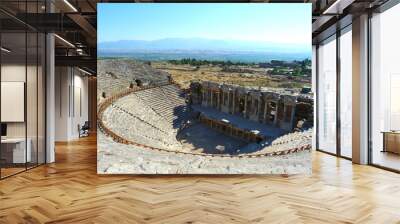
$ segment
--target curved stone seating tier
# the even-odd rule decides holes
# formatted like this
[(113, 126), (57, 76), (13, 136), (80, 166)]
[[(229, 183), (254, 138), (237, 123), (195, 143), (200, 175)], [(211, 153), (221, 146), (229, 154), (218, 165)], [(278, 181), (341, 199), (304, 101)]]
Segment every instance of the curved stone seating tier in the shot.
[(301, 132), (295, 132), (280, 136), (272, 141), (271, 145), (275, 145), (286, 144), (290, 142), (299, 141), (311, 141), (312, 137), (312, 133), (313, 129), (308, 129), (308, 130)]
[(107, 98), (99, 104), (98, 114), (99, 120), (99, 128), (101, 132), (110, 137), (116, 142), (152, 150), (195, 155), (210, 157), (253, 157), (281, 155), (298, 152), (306, 150), (311, 150), (311, 139), (309, 135), (311, 131), (299, 133), (292, 133), (276, 139), (268, 146), (254, 153), (233, 155), (219, 154), (212, 154), (185, 152), (181, 144), (176, 138), (181, 122), (185, 120), (188, 115), (185, 100), (179, 88), (176, 85), (170, 84), (169, 85), (144, 87), (125, 90), (111, 97)]
[(132, 94), (130, 95), (122, 98), (113, 104), (113, 106), (117, 107), (134, 117), (138, 117), (136, 118), (142, 120), (155, 128), (159, 128), (161, 131), (170, 132), (171, 130), (172, 125), (169, 123), (164, 119), (150, 107), (147, 105), (142, 103), (140, 99), (135, 95), (137, 94)]
[(103, 121), (106, 126), (117, 134), (125, 139), (137, 142), (141, 144), (150, 145), (154, 147), (168, 148), (175, 147), (179, 146), (179, 142), (175, 138), (174, 134), (165, 130), (163, 130), (159, 127), (155, 127), (144, 121), (136, 117), (132, 116), (119, 108), (112, 106), (107, 108), (104, 112), (103, 117)]
[(103, 77), (100, 79), (98, 79), (98, 96), (101, 96), (102, 92), (105, 92), (107, 96), (116, 95), (114, 94), (118, 93), (123, 90), (128, 88), (130, 83), (128, 80), (122, 79), (115, 79), (108, 77)]
[(144, 104), (151, 108), (155, 112), (165, 119), (165, 121), (172, 125), (176, 128), (179, 128), (179, 124), (187, 117), (187, 107), (185, 102), (185, 98), (183, 97), (181, 92), (177, 86), (173, 85), (166, 85), (161, 87), (153, 88), (137, 92), (135, 94), (142, 102)]
[(283, 151), (298, 147), (299, 146), (310, 145), (310, 144), (312, 140), (312, 129), (302, 132), (295, 132), (284, 135), (277, 138), (272, 141), (270, 145), (262, 148), (258, 151), (251, 154), (261, 154), (280, 151)]

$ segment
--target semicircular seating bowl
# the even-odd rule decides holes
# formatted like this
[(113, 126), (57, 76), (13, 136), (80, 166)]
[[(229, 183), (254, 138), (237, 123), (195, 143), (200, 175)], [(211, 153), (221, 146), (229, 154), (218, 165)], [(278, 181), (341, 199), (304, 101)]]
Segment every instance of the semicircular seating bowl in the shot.
[[(185, 100), (182, 91), (175, 85), (172, 84), (154, 87), (136, 91), (118, 99), (105, 109), (102, 115), (102, 121), (105, 126), (119, 136), (129, 141), (145, 146), (177, 152), (188, 152), (176, 138), (178, 131), (182, 124), (189, 116)], [(301, 146), (309, 145), (311, 140), (312, 130), (307, 131), (291, 133), (279, 137), (275, 139), (267, 146), (262, 147), (257, 151), (248, 155), (258, 155), (269, 154), (276, 152), (290, 151)], [(250, 144), (246, 147), (261, 147)]]

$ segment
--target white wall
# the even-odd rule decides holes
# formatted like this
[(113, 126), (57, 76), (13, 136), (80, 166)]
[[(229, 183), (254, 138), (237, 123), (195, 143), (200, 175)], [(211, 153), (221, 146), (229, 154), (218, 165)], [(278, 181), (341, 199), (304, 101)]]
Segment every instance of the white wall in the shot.
[(70, 141), (79, 138), (78, 125), (83, 125), (88, 119), (88, 78), (76, 68), (68, 67), (56, 67), (56, 80), (55, 87), (56, 85), (55, 98), (55, 141)]
[[(5, 81), (6, 82), (8, 81), (13, 82), (11, 81), (25, 82), (26, 71), (26, 67), (25, 64), (21, 65), (22, 64), (3, 64), (1, 67), (1, 81)], [(26, 126), (25, 122), (8, 122), (7, 133), (8, 137), (25, 137), (25, 126)], [(7, 110), (7, 108), (1, 108), (1, 110)], [(28, 67), (28, 70), (33, 69)]]
[(70, 82), (69, 71), (68, 67), (56, 67), (55, 70), (55, 141), (64, 141), (68, 140), (69, 127), (68, 123), (69, 111), (69, 105), (68, 103), (69, 99), (68, 90)]
[(82, 77), (82, 73), (76, 74), (77, 69), (75, 71), (73, 87), (74, 85), (74, 93), (73, 91), (74, 96), (71, 96), (74, 101), (71, 105), (75, 104), (73, 108), (71, 108), (72, 112), (71, 127), (72, 127), (71, 134), (73, 138), (77, 138), (79, 137), (78, 128), (77, 129), (78, 124), (83, 125), (85, 121), (88, 121), (88, 78), (83, 76)]
[(26, 69), (25, 64), (21, 65), (15, 64), (3, 64), (1, 67), (2, 70), (1, 75), (2, 80), (0, 81), (18, 81), (25, 82)]
[[(45, 129), (44, 102), (45, 98), (44, 93), (45, 93), (44, 86), (44, 75), (40, 66), (39, 67), (31, 65), (26, 66), (25, 63), (2, 63), (1, 70), (2, 82), (24, 82), (26, 85), (26, 101), (22, 102), (23, 106), (19, 108), (1, 107), (2, 112), (14, 113), (8, 110), (20, 110), (19, 113), (26, 114), (26, 120), (24, 119), (20, 122), (7, 122), (7, 137), (12, 138), (22, 138), (26, 136), (29, 140), (31, 149), (32, 161), (35, 162), (38, 157), (40, 163), (44, 163), (45, 155), (44, 157), (45, 143)], [(24, 90), (19, 90), (20, 94), (24, 94)], [(2, 94), (2, 98), (8, 96)]]

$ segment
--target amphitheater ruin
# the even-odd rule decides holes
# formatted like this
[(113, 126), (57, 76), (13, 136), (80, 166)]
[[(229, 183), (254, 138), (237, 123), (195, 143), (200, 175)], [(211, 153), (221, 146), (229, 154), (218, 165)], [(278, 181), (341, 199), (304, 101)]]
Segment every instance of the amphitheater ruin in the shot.
[(149, 65), (134, 61), (114, 60), (98, 60), (98, 173), (111, 174), (279, 174), (311, 173), (311, 165), (312, 105), (312, 96), (291, 90), (246, 87), (208, 82), (192, 82), (189, 89), (183, 89), (171, 79), (168, 73), (156, 70)]

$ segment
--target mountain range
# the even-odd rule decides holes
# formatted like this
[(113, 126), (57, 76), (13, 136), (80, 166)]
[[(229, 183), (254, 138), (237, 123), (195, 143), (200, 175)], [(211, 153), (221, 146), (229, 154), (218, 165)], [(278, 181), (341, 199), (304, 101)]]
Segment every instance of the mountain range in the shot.
[(166, 39), (153, 40), (149, 41), (143, 40), (123, 40), (107, 42), (98, 42), (98, 49), (102, 50), (120, 50), (127, 51), (132, 50), (149, 51), (174, 50), (187, 51), (191, 50), (204, 51), (241, 51), (264, 52), (299, 53), (307, 53), (311, 51), (311, 45), (309, 46), (302, 44), (287, 44), (267, 42), (255, 41), (231, 40), (221, 40), (198, 38), (164, 38)]
[(254, 41), (232, 40), (222, 40), (198, 38), (164, 38), (166, 39), (153, 40), (149, 41), (143, 40), (123, 40), (107, 42), (98, 42), (98, 53), (100, 57), (131, 57), (144, 60), (164, 60), (179, 59), (185, 57), (214, 60), (227, 60), (253, 62), (259, 62), (277, 59), (278, 60), (300, 60), (311, 57), (311, 47), (303, 44), (288, 44)]

